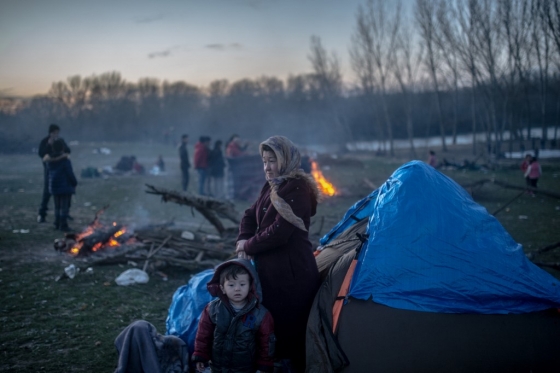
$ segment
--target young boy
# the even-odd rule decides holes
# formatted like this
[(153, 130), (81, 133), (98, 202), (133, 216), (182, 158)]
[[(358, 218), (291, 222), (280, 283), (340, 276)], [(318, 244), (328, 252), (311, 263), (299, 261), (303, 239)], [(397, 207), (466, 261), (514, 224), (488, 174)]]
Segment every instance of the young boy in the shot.
[(45, 156), (44, 160), (48, 165), (49, 192), (53, 195), (55, 204), (55, 229), (59, 229), (63, 231), (70, 231), (67, 221), (68, 220), (71, 197), (75, 192), (75, 188), (77, 185), (77, 180), (73, 171), (71, 162), (68, 157), (64, 152), (64, 140), (58, 139), (52, 143), (52, 153)]
[(201, 316), (195, 340), (195, 350), (193, 354), (193, 359), (199, 372), (204, 371), (206, 362), (210, 362), (210, 366), (213, 373), (229, 372), (238, 373), (272, 372), (275, 340), (273, 319), (269, 311), (260, 304), (262, 298), (260, 285), (256, 271), (250, 262), (244, 259), (233, 259), (222, 264), (217, 268), (213, 277), (207, 285), (208, 291), (214, 296), (219, 297), (207, 305)]

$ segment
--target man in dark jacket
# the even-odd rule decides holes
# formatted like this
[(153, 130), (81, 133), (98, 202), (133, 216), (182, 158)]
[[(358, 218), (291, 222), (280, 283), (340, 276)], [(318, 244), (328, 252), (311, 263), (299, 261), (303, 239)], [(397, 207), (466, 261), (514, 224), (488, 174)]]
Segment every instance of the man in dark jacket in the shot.
[(187, 147), (189, 136), (185, 133), (182, 137), (181, 145), (179, 146), (179, 150), (180, 164), (182, 175), (182, 187), (183, 191), (187, 191), (189, 182), (189, 170), (191, 166), (190, 163)]
[(250, 261), (243, 259), (233, 259), (218, 266), (213, 277), (208, 283), (207, 288), (211, 295), (218, 297), (207, 305), (201, 316), (195, 340), (195, 350), (193, 354), (193, 361), (197, 363), (197, 370), (202, 371), (206, 362), (210, 361), (213, 373), (229, 372), (236, 373), (272, 372), (275, 341), (273, 319), (267, 309), (261, 305), (262, 294), (256, 271)]
[(77, 180), (73, 171), (71, 162), (64, 150), (65, 145), (63, 139), (58, 139), (53, 142), (52, 147), (52, 158), (47, 161), (48, 169), (48, 181), (49, 191), (53, 196), (55, 207), (55, 229), (59, 229), (63, 231), (71, 231), (67, 223), (69, 212), (71, 196), (75, 193), (75, 188), (77, 185)]
[[(47, 163), (43, 160), (46, 155), (52, 153), (52, 148), (53, 142), (59, 138), (60, 127), (55, 124), (50, 124), (48, 132), (48, 136), (43, 139), (40, 143), (38, 151), (38, 155), (43, 161), (44, 177), (43, 192), (41, 204), (38, 213), (37, 221), (41, 223), (45, 222), (46, 213), (48, 209), (48, 203), (50, 198), (49, 187), (48, 182), (49, 184), (48, 169)], [(63, 152), (66, 154), (70, 154), (71, 150), (66, 144), (63, 139), (59, 139), (62, 141), (64, 147)]]

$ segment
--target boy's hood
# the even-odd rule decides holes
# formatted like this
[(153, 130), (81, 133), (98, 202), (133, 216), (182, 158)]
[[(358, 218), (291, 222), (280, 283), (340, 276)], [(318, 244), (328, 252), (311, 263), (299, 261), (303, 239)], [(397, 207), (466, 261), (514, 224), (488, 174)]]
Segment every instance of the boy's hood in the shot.
[(249, 294), (256, 297), (258, 302), (261, 303), (262, 301), (262, 291), (260, 282), (255, 268), (250, 261), (246, 259), (237, 258), (225, 262), (216, 267), (214, 274), (211, 280), (207, 283), (207, 288), (209, 292), (212, 296), (222, 298), (223, 294), (220, 288), (220, 274), (224, 268), (230, 265), (239, 265), (245, 268), (251, 277), (252, 279), (252, 286)]

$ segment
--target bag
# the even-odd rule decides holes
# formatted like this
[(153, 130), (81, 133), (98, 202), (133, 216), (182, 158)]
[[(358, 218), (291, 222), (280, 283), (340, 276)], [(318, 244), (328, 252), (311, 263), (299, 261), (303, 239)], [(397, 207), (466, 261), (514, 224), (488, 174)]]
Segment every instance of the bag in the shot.
[(208, 269), (193, 276), (187, 284), (177, 289), (173, 296), (166, 321), (167, 335), (173, 335), (177, 336), (187, 343), (190, 356), (194, 351), (194, 343), (199, 322), (202, 312), (208, 303), (214, 299), (209, 293), (206, 286), (211, 279), (214, 273), (214, 269)]

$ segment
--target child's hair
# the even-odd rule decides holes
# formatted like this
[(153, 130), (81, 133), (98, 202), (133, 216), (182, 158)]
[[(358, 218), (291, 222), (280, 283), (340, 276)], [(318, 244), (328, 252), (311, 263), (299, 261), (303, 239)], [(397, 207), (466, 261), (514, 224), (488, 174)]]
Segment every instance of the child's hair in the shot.
[(224, 285), (225, 281), (231, 279), (237, 279), (237, 276), (245, 274), (249, 275), (250, 282), (252, 279), (248, 272), (245, 268), (240, 265), (234, 264), (230, 264), (223, 269), (220, 274), (220, 285)]

